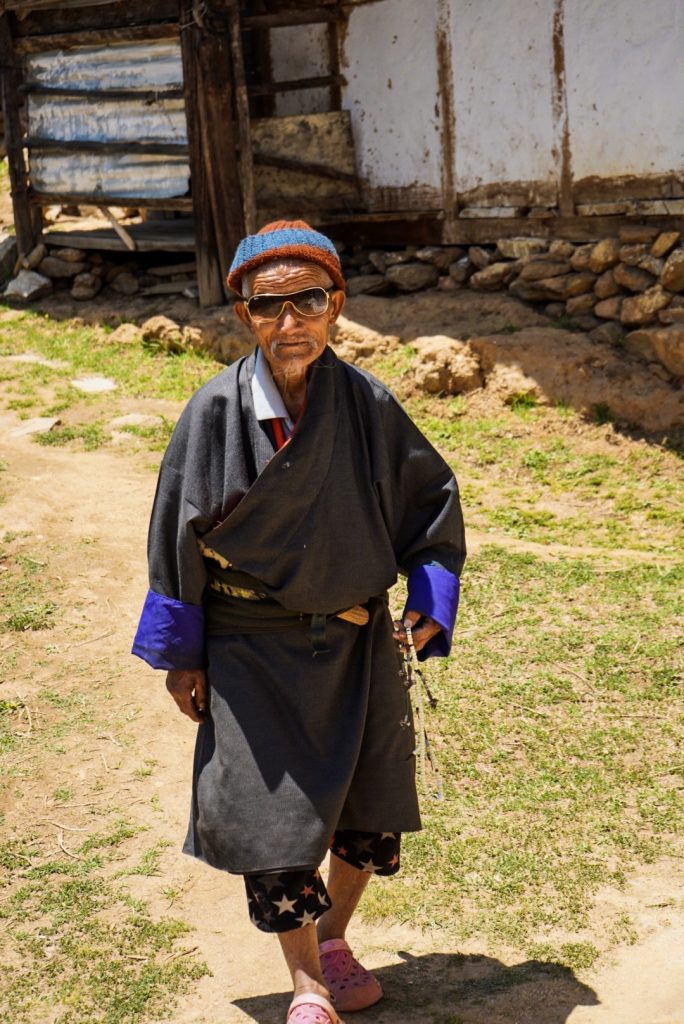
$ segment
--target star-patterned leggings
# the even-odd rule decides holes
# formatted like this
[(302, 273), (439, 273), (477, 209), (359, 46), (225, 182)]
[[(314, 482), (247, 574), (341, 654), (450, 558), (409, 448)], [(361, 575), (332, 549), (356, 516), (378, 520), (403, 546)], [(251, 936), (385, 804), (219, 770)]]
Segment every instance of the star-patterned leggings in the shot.
[[(318, 869), (308, 868), (300, 870), (244, 875), (251, 921), (263, 932), (283, 932), (296, 929), (315, 921), (329, 909), (332, 903)], [(399, 856), (401, 833), (371, 833), (352, 830), (336, 830), (330, 848), (334, 855), (359, 870), (383, 876), (394, 875), (400, 868)]]

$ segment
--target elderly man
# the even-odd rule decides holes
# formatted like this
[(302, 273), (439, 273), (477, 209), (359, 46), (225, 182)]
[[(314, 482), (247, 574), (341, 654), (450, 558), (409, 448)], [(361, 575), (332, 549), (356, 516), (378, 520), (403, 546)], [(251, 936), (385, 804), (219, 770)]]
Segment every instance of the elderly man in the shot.
[[(378, 980), (358, 963), (345, 939), (346, 929), (371, 874), (392, 875), (399, 869), (400, 833), (420, 829), (415, 782), (414, 736), (399, 664), (410, 624), (419, 658), (449, 653), (465, 547), (457, 487), (449, 467), (424, 438), (385, 386), (368, 374), (337, 359), (328, 344), (330, 329), (343, 309), (345, 283), (334, 244), (303, 222), (276, 222), (240, 243), (227, 282), (241, 297), (235, 311), (254, 336), (256, 351), (223, 371), (194, 395), (180, 418), (162, 463), (149, 534), (150, 588), (132, 650), (154, 667), (167, 670), (167, 686), (181, 711), (199, 725), (194, 766), (192, 810), (185, 851), (215, 867), (244, 876), (251, 919), (261, 930), (277, 933), (296, 991), (288, 1012), (288, 1024), (337, 1024), (337, 1013), (369, 1007), (383, 995)], [(402, 622), (391, 622), (387, 594), (400, 572), (408, 576), (408, 599)], [(317, 870), (329, 848), (332, 852), (327, 884)]]

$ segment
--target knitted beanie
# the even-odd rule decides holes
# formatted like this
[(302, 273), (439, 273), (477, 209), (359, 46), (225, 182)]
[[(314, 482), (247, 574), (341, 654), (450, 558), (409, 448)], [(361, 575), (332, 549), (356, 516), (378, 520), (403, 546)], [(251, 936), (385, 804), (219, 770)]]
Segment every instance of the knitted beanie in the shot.
[(305, 221), (274, 221), (261, 228), (257, 234), (247, 236), (239, 244), (227, 278), (228, 285), (240, 295), (243, 275), (261, 265), (279, 259), (293, 259), (316, 264), (325, 269), (337, 287), (345, 291), (345, 283), (338, 253), (332, 241), (324, 235), (313, 229)]

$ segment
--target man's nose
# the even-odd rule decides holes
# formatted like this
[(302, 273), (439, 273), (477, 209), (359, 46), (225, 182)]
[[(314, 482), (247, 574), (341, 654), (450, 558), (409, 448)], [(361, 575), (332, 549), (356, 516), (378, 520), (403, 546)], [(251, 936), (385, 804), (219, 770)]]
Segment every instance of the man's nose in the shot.
[(286, 329), (295, 327), (298, 323), (298, 319), (297, 312), (290, 301), (286, 302), (278, 320), (278, 325), (280, 329)]

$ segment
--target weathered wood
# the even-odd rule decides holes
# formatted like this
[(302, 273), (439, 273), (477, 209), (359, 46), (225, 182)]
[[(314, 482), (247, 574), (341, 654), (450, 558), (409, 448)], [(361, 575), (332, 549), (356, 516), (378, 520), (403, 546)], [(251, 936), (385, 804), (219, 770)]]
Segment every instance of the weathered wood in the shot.
[(98, 206), (103, 203), (111, 207), (133, 207), (185, 212), (192, 213), (192, 198), (188, 196), (167, 198), (133, 197), (124, 197), (104, 194), (100, 192), (94, 193), (74, 193), (40, 192), (29, 188), (28, 197), (30, 203), (38, 206), (59, 205), (71, 205), (76, 204)]
[(166, 278), (178, 274), (187, 274), (196, 275), (197, 266), (194, 260), (189, 262), (168, 264), (147, 268), (147, 273), (155, 277)]
[(342, 94), (341, 83), (337, 81), (341, 73), (340, 64), (340, 58), (342, 43), (342, 17), (329, 21), (327, 33), (328, 58), (330, 77), (334, 79), (329, 88), (330, 111), (342, 110)]
[(27, 55), (54, 50), (68, 50), (82, 46), (110, 45), (121, 42), (137, 42), (151, 40), (176, 39), (179, 35), (179, 25), (172, 23), (161, 23), (149, 25), (127, 26), (118, 28), (87, 30), (31, 36), (18, 37), (15, 41), (16, 54)]
[(241, 184), (238, 171), (236, 127), (233, 117), (232, 50), (230, 37), (224, 32), (215, 31), (202, 36), (199, 49), (200, 91), (198, 106), (204, 167), (210, 199), (217, 250), (225, 296), (229, 295), (226, 278), (235, 250), (245, 231)]
[(130, 251), (136, 251), (136, 244), (134, 240), (128, 232), (118, 221), (111, 211), (105, 206), (100, 205), (98, 208), (107, 219), (118, 236)]
[(105, 154), (118, 154), (122, 153), (137, 154), (148, 154), (182, 156), (187, 156), (189, 152), (188, 144), (126, 141), (70, 140), (58, 140), (33, 137), (24, 140), (25, 149), (33, 150), (73, 152), (93, 152)]
[(21, 79), (13, 49), (12, 37), (8, 14), (3, 14), (0, 18), (0, 63), (4, 72), (0, 74), (6, 148), (18, 252), (20, 257), (27, 254), (34, 248), (36, 241), (35, 221), (32, 215), (28, 197), (27, 169), (25, 164), (22, 146), (22, 134), (19, 111), (18, 86)]
[(195, 246), (200, 306), (221, 305), (225, 296), (208, 184), (202, 144), (202, 128), (199, 109), (201, 84), (201, 76), (198, 52), (200, 43), (200, 31), (193, 19), (193, 0), (183, 0), (181, 7), (181, 43), (184, 78), (185, 100), (195, 231)]
[(168, 294), (177, 294), (185, 292), (189, 288), (197, 288), (197, 281), (194, 279), (188, 279), (184, 281), (174, 282), (164, 282), (146, 287), (142, 290), (141, 294), (145, 296)]
[(100, 8), (90, 5), (75, 10), (64, 3), (46, 10), (18, 11), (16, 15), (15, 35), (28, 36), (45, 35), (93, 29), (103, 31), (131, 26), (140, 26), (164, 22), (179, 22), (179, 0), (114, 0)]
[(294, 80), (277, 81), (270, 83), (256, 83), (248, 86), (248, 92), (250, 96), (256, 96), (271, 95), (294, 91), (318, 88), (338, 87), (346, 84), (346, 78), (342, 75), (334, 75), (316, 76)]
[(358, 176), (326, 165), (310, 163), (271, 155), (254, 153), (253, 160), (255, 164), (272, 167), (307, 175), (341, 181), (358, 186)]
[(46, 86), (40, 83), (27, 82), (20, 87), (19, 92), (23, 94), (70, 97), (97, 102), (104, 100), (136, 100), (148, 103), (152, 103), (162, 100), (183, 98), (183, 88), (173, 88), (162, 90), (106, 89), (81, 89), (69, 87)]
[(235, 88), (240, 152), (241, 187), (245, 230), (249, 235), (256, 230), (256, 208), (253, 164), (251, 143), (249, 103), (241, 41), (241, 28), (239, 7), (231, 4), (229, 11), (230, 36), (233, 70), (233, 79)]
[(283, 12), (247, 16), (242, 19), (242, 25), (243, 29), (262, 30), (271, 28), (324, 23), (336, 20), (339, 16), (335, 10), (311, 8), (313, 9), (281, 11)]
[[(189, 218), (167, 222), (147, 222), (127, 227), (139, 251), (174, 252), (193, 253), (196, 245), (192, 221)], [(78, 230), (44, 230), (40, 237), (45, 244), (57, 247), (69, 247), (87, 250), (117, 251), (124, 252), (128, 251), (121, 240), (109, 227)]]

